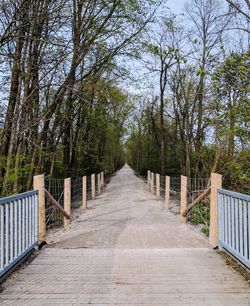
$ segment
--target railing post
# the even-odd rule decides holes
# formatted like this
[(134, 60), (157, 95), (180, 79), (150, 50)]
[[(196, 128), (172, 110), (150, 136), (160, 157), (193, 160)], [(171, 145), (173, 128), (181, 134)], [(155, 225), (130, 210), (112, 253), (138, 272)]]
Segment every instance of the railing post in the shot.
[(181, 218), (180, 218), (182, 223), (186, 223), (187, 222), (187, 218), (182, 216), (182, 213), (186, 210), (188, 202), (187, 204), (187, 177), (185, 176), (181, 176), (181, 208), (180, 212), (181, 214)]
[(165, 178), (165, 208), (168, 209), (169, 209), (170, 205), (169, 201), (170, 197), (170, 178), (171, 177), (167, 176)]
[[(69, 216), (71, 213), (71, 178), (67, 178), (65, 179), (64, 180), (64, 209)], [(70, 220), (64, 217), (64, 227), (66, 227), (70, 224)]]
[(100, 195), (101, 191), (101, 175), (99, 172), (97, 176), (98, 190), (98, 195)]
[(38, 190), (38, 214), (39, 218), (38, 223), (38, 237), (39, 243), (43, 243), (41, 242), (45, 241), (46, 228), (45, 219), (45, 181), (44, 174), (40, 175), (38, 175), (33, 177), (33, 186), (34, 190)]
[(159, 201), (160, 198), (160, 175), (158, 174), (156, 174), (156, 196)]
[(86, 209), (87, 207), (87, 182), (86, 177), (85, 175), (82, 179), (82, 205), (83, 209)]
[(92, 199), (95, 199), (95, 174), (92, 174), (91, 177), (91, 189)]
[(151, 176), (151, 172), (149, 169), (147, 172), (147, 188), (149, 192), (150, 190), (150, 186)]
[(154, 174), (155, 173), (151, 172), (151, 191), (154, 195)]
[(214, 248), (218, 246), (218, 189), (222, 188), (222, 176), (219, 174), (215, 173), (211, 173), (211, 187), (210, 206), (210, 226), (209, 237), (211, 246)]
[(104, 190), (104, 173), (102, 170), (101, 175), (101, 192), (105, 191)]

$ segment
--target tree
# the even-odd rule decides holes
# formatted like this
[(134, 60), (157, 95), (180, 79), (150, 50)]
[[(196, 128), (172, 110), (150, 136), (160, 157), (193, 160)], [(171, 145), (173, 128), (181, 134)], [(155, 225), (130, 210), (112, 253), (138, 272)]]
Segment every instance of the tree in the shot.
[(168, 78), (171, 68), (180, 60), (181, 56), (180, 50), (183, 37), (181, 34), (181, 28), (177, 26), (177, 23), (174, 16), (169, 16), (171, 17), (165, 18), (160, 22), (158, 24), (158, 28), (160, 29), (156, 35), (152, 37), (150, 43), (147, 43), (146, 48), (152, 58), (152, 61), (148, 63), (148, 68), (151, 73), (157, 73), (159, 80), (159, 101), (160, 105), (159, 116), (159, 140), (158, 140), (160, 152), (159, 162), (160, 164), (160, 172), (163, 176), (165, 173), (165, 162), (166, 148), (165, 129), (164, 118), (165, 96), (168, 82)]
[[(110, 111), (114, 106), (114, 101), (106, 100), (98, 94), (100, 91), (99, 84), (106, 86), (105, 91), (106, 95), (112, 86), (119, 92), (119, 63), (118, 57), (128, 58), (133, 57), (140, 44), (140, 37), (151, 20), (157, 6), (154, 1), (127, 1), (117, 0), (109, 1), (55, 0), (51, 1), (45, 0), (21, 0), (2, 3), (1, 22), (0, 27), (1, 39), (0, 43), (1, 53), (0, 69), (5, 72), (1, 75), (1, 86), (6, 82), (4, 95), (8, 99), (3, 127), (1, 132), (0, 165), (0, 178), (3, 188), (2, 193), (16, 192), (31, 188), (33, 175), (44, 171), (52, 175), (62, 168), (61, 175), (72, 175), (79, 164), (78, 148), (83, 148), (90, 139), (98, 144), (90, 155), (97, 156), (91, 167), (101, 167), (99, 161), (106, 153), (104, 143), (107, 135), (97, 127), (94, 114), (103, 120), (103, 124), (110, 128), (108, 117), (102, 115), (108, 111), (100, 106), (102, 100)], [(120, 145), (115, 147), (121, 153), (121, 140), (123, 136), (122, 128), (124, 124), (124, 117), (121, 121), (112, 123), (113, 128), (119, 131), (114, 142)], [(113, 165), (117, 166), (118, 160), (114, 153), (116, 160)], [(94, 132), (99, 129), (101, 136)], [(85, 160), (90, 160), (87, 152)], [(5, 69), (5, 65), (9, 65), (10, 69)]]

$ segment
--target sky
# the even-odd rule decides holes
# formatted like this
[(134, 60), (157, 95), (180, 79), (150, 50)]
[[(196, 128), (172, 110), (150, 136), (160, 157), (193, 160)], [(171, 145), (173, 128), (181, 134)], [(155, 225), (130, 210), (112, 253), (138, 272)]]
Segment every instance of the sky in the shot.
[[(141, 95), (150, 94), (154, 93), (158, 91), (158, 77), (154, 76), (148, 72), (145, 68), (143, 63), (135, 61), (125, 63), (126, 68), (132, 73), (132, 77), (137, 80), (134, 82), (129, 79), (122, 84), (119, 84), (122, 89), (132, 94)], [(162, 7), (168, 7), (172, 13), (178, 15), (184, 13), (184, 5), (188, 0), (163, 0)], [(154, 28), (154, 24), (152, 27)]]
[(168, 7), (170, 8), (172, 12), (176, 14), (180, 14), (182, 11), (184, 4), (187, 1), (185, 0), (168, 0), (167, 3)]

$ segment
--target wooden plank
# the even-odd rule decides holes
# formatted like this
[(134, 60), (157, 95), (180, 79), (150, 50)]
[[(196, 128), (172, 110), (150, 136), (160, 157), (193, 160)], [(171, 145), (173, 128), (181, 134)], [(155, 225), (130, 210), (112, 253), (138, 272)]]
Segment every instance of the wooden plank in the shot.
[(199, 196), (190, 204), (187, 207), (183, 212), (182, 215), (184, 217), (186, 217), (189, 211), (199, 203), (199, 202), (203, 200), (208, 196), (211, 191), (211, 187), (210, 187), (207, 189)]
[(170, 201), (169, 203), (170, 197), (170, 178), (171, 177), (167, 176), (165, 178), (165, 208), (168, 209), (170, 208)]
[(151, 172), (151, 193), (155, 194), (154, 193), (154, 174), (155, 173)]
[(156, 196), (159, 201), (160, 198), (160, 175), (158, 174), (156, 174)]
[(99, 189), (97, 191), (99, 196), (101, 192), (101, 175), (99, 172), (97, 175), (97, 187), (98, 185), (97, 189)]
[[(64, 210), (67, 214), (69, 217), (71, 213), (71, 178), (67, 178), (65, 179), (64, 180)], [(67, 227), (70, 223), (70, 218), (68, 218), (64, 217), (64, 227)]]
[(45, 239), (46, 228), (45, 221), (45, 181), (44, 174), (40, 175), (34, 176), (33, 181), (33, 186), (34, 190), (38, 190), (38, 199), (39, 219), (39, 231), (38, 229), (39, 235), (39, 241), (40, 243), (44, 241)]
[(211, 173), (211, 187), (210, 206), (210, 232), (209, 236), (211, 246), (215, 248), (216, 247), (218, 246), (218, 191), (222, 186), (222, 176), (219, 174), (215, 173)]
[(151, 173), (149, 169), (147, 172), (147, 188), (149, 192), (150, 190), (151, 176)]
[(180, 218), (182, 223), (186, 223), (187, 221), (187, 219), (185, 215), (184, 217), (184, 213), (187, 209), (187, 177), (182, 175), (181, 178), (181, 203)]
[(83, 209), (86, 209), (87, 207), (87, 179), (85, 175), (82, 179), (82, 205)]
[(91, 177), (91, 191), (92, 199), (95, 199), (95, 192), (96, 194), (95, 189), (95, 174), (92, 174)]

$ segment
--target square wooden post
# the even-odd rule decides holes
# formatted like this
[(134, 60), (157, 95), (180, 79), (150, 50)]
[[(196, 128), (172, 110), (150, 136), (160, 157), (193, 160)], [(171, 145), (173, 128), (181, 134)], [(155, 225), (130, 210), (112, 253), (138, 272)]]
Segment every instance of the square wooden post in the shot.
[(167, 176), (165, 178), (165, 208), (168, 209), (169, 209), (170, 205), (169, 201), (170, 199), (170, 178), (171, 177)]
[(99, 172), (97, 176), (98, 190), (98, 195), (100, 195), (101, 191), (101, 175)]
[(95, 199), (95, 174), (92, 174), (91, 177), (91, 189), (92, 199)]
[(38, 236), (39, 244), (45, 241), (46, 228), (45, 219), (45, 181), (44, 174), (40, 175), (38, 175), (33, 177), (33, 186), (34, 190), (38, 190), (38, 214), (39, 218), (38, 223)]
[(154, 174), (155, 173), (151, 172), (151, 191), (154, 195)]
[(87, 182), (86, 177), (85, 175), (82, 179), (82, 205), (83, 209), (86, 209), (87, 207)]
[[(64, 209), (69, 216), (71, 213), (71, 178), (67, 178), (65, 179), (64, 180)], [(66, 227), (70, 224), (70, 220), (64, 217), (64, 227)]]
[(186, 223), (187, 221), (187, 217), (182, 217), (182, 213), (186, 210), (188, 204), (187, 201), (187, 177), (185, 176), (181, 176), (181, 208), (180, 212), (181, 214), (180, 218), (182, 223)]
[(156, 196), (159, 201), (160, 198), (160, 175), (158, 174), (156, 174)]
[(149, 169), (147, 172), (147, 188), (149, 192), (150, 190), (151, 186), (150, 188), (151, 178), (151, 172)]
[(104, 180), (104, 172), (101, 172), (101, 192), (105, 191), (104, 190), (104, 185), (105, 187)]
[(215, 173), (211, 173), (211, 187), (210, 206), (210, 226), (209, 237), (211, 246), (214, 248), (218, 246), (218, 189), (222, 188), (222, 176), (219, 174)]

